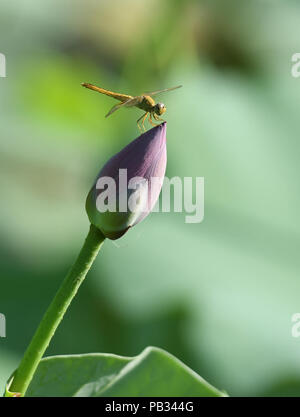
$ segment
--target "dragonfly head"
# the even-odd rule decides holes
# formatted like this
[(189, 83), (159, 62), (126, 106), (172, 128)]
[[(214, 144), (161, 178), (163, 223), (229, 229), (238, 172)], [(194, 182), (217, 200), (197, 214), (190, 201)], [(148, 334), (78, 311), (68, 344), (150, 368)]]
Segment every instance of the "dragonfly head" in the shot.
[(162, 103), (157, 103), (154, 107), (154, 112), (159, 116), (166, 112), (166, 106)]

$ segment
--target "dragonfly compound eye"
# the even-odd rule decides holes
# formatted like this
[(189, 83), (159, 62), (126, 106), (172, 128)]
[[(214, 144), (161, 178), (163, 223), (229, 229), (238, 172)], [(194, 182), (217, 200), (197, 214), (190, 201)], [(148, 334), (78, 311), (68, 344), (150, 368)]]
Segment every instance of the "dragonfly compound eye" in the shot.
[(165, 113), (166, 109), (166, 106), (162, 103), (157, 103), (155, 107), (155, 110), (156, 114), (161, 115), (164, 113)]

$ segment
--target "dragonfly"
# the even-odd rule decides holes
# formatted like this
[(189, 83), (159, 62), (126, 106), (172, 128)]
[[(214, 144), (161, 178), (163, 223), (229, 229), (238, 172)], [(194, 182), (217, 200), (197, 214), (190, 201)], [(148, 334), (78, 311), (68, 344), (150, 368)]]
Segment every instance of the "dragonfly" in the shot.
[(158, 94), (170, 91), (182, 87), (181, 85), (174, 87), (155, 91), (141, 94), (143, 95), (134, 96), (118, 93), (113, 92), (89, 83), (81, 83), (82, 86), (100, 93), (114, 98), (121, 102), (112, 107), (105, 117), (109, 116), (121, 108), (126, 107), (137, 107), (145, 112), (137, 121), (138, 128), (142, 131), (142, 128), (145, 132), (145, 123), (147, 116), (151, 125), (156, 126), (157, 124), (153, 122), (152, 116), (156, 121), (165, 121), (159, 117), (166, 112), (166, 107), (164, 103), (160, 102), (156, 102), (152, 97)]

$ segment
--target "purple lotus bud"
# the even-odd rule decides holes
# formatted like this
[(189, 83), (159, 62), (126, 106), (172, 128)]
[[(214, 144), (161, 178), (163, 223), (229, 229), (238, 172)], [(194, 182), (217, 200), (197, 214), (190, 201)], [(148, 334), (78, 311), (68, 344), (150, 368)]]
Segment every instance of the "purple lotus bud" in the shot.
[(100, 171), (95, 182), (88, 195), (86, 203), (86, 209), (90, 222), (99, 229), (106, 237), (114, 240), (120, 238), (131, 227), (143, 220), (153, 208), (159, 196), (165, 174), (167, 157), (166, 152), (166, 124), (165, 122), (142, 134), (109, 160)]

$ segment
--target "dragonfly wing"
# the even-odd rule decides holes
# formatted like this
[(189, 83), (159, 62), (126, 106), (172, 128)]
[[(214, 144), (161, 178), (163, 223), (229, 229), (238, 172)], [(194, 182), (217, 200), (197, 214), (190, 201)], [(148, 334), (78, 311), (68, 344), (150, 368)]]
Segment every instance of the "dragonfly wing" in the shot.
[(118, 104), (117, 104), (114, 106), (112, 108), (105, 117), (107, 117), (111, 115), (113, 113), (119, 109), (123, 107), (132, 107), (138, 105), (140, 101), (140, 97), (139, 96), (137, 97), (133, 97), (122, 103)]
[(166, 92), (177, 89), (178, 88), (182, 87), (182, 85), (178, 85), (180, 86), (177, 86), (170, 88), (159, 90), (153, 92), (145, 93), (146, 94), (150, 96), (151, 96), (165, 92)]

